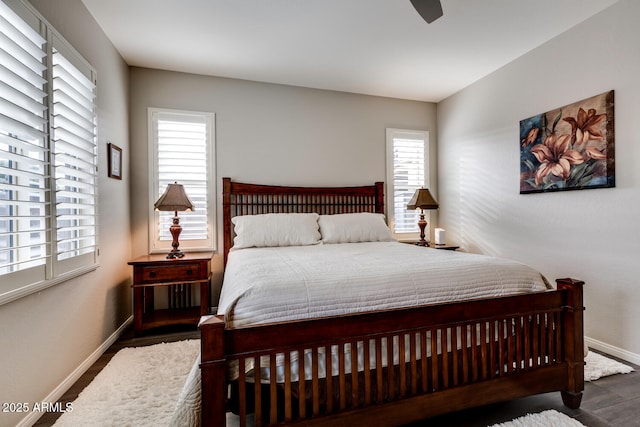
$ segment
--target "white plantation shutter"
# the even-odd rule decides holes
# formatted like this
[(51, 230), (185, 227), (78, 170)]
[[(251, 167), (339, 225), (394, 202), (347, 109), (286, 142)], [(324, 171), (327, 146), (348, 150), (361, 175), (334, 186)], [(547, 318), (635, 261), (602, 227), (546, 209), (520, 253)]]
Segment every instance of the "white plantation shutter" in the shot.
[(0, 0), (0, 305), (97, 268), (96, 227), (97, 177), (96, 165), (95, 72), (36, 11), (28, 2), (19, 0), (10, 1)]
[[(209, 250), (214, 248), (213, 221), (214, 184), (215, 171), (213, 135), (214, 117), (212, 113), (203, 113), (150, 109), (150, 133), (153, 138), (151, 146), (153, 151), (154, 167), (152, 202), (158, 199), (170, 183), (176, 182), (183, 185), (186, 193), (196, 208), (191, 212), (178, 212), (182, 229), (179, 239), (181, 250)], [(171, 236), (169, 230), (174, 212), (153, 212), (151, 223), (153, 227), (150, 245), (152, 252), (163, 251), (170, 249)]]
[(407, 210), (407, 205), (417, 189), (421, 188), (424, 184), (424, 141), (420, 140), (400, 138), (394, 138), (393, 143), (393, 156), (394, 174), (393, 178), (394, 196), (394, 228), (396, 233), (409, 233), (418, 231), (417, 223), (418, 215), (416, 210)]
[(419, 212), (415, 210), (408, 210), (407, 205), (416, 190), (427, 185), (427, 173), (428, 133), (423, 131), (415, 131), (396, 129), (387, 129), (387, 191), (388, 215), (392, 231), (397, 238), (408, 237), (419, 232), (418, 226)]
[(47, 216), (48, 184), (47, 118), (45, 66), (45, 40), (5, 4), (0, 1), (0, 275), (31, 269), (39, 266), (37, 274), (28, 280), (42, 280), (44, 276), (44, 266), (48, 259), (49, 229)]
[(95, 110), (95, 86), (91, 78), (90, 70), (81, 71), (64, 56), (59, 50), (54, 48), (53, 53), (52, 137), (54, 149), (54, 159), (56, 194), (56, 249), (58, 260), (66, 259), (94, 253), (96, 249), (96, 199), (97, 193)]

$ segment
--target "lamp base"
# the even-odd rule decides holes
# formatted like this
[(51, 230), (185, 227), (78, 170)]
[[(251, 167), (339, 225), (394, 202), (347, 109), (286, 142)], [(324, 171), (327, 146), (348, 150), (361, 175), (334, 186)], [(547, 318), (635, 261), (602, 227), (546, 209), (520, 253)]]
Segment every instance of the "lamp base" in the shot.
[(179, 223), (179, 218), (176, 211), (173, 218), (173, 222), (170, 228), (170, 232), (173, 239), (172, 244), (172, 248), (173, 248), (166, 258), (169, 259), (181, 258), (184, 257), (184, 253), (179, 249), (179, 236), (182, 230), (182, 228)]
[(419, 246), (427, 247), (429, 246), (429, 242), (425, 240), (426, 235), (425, 234), (425, 229), (427, 225), (427, 221), (425, 219), (424, 211), (425, 210), (421, 209), (418, 225), (420, 230), (420, 240), (415, 244)]
[(180, 258), (184, 257), (185, 254), (181, 251), (178, 249), (173, 249), (166, 257), (166, 259), (173, 259)]

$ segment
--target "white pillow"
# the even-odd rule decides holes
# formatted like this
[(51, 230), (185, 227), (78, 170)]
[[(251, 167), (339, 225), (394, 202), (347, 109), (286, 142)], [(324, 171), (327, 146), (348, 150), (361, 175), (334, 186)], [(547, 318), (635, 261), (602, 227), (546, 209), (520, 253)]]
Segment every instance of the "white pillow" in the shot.
[(375, 213), (353, 213), (349, 214), (321, 215), (318, 221), (323, 243), (351, 243), (366, 242), (395, 241), (384, 219), (384, 215)]
[(295, 246), (311, 245), (320, 243), (320, 236), (318, 222), (319, 215), (315, 213), (275, 213), (273, 214), (266, 214), (239, 216), (233, 217), (232, 222), (235, 227), (234, 249), (254, 247)]

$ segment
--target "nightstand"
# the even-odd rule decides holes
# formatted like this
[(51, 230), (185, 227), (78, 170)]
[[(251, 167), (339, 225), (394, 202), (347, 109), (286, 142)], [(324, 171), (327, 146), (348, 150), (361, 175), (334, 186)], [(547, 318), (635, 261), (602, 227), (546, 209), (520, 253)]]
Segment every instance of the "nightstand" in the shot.
[[(133, 282), (134, 330), (136, 334), (149, 329), (169, 325), (196, 325), (201, 316), (209, 314), (210, 298), (210, 284), (212, 251), (202, 253), (185, 253), (184, 258), (167, 259), (165, 254), (146, 255), (133, 260), (127, 263), (133, 266)], [(155, 309), (155, 289), (161, 287), (166, 290), (167, 308)], [(200, 300), (198, 305), (194, 287), (199, 286)]]
[(444, 244), (438, 244), (430, 243), (430, 248), (438, 249), (455, 251), (455, 250), (459, 249), (459, 246), (450, 245)]
[(429, 242), (429, 246), (425, 246), (417, 245), (415, 241), (401, 241), (401, 243), (403, 243), (412, 244), (417, 246), (426, 248), (437, 249), (455, 251), (460, 248), (459, 247), (459, 246), (450, 245), (446, 244), (436, 244), (432, 242)]

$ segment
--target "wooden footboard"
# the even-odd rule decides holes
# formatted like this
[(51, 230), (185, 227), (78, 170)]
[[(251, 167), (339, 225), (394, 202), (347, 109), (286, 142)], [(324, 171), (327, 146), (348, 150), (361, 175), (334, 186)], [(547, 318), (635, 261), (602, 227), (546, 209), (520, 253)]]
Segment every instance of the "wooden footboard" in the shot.
[[(243, 427), (250, 416), (256, 426), (298, 422), (327, 425), (398, 425), (470, 407), (551, 391), (561, 391), (564, 403), (571, 408), (579, 407), (584, 384), (583, 316), (582, 281), (560, 279), (556, 290), (532, 294), (442, 304), (406, 309), (230, 329), (225, 329), (223, 319), (215, 317), (201, 324), (202, 346), (202, 426), (224, 426), (229, 399), (233, 399)], [(230, 381), (230, 365), (238, 372)]]

